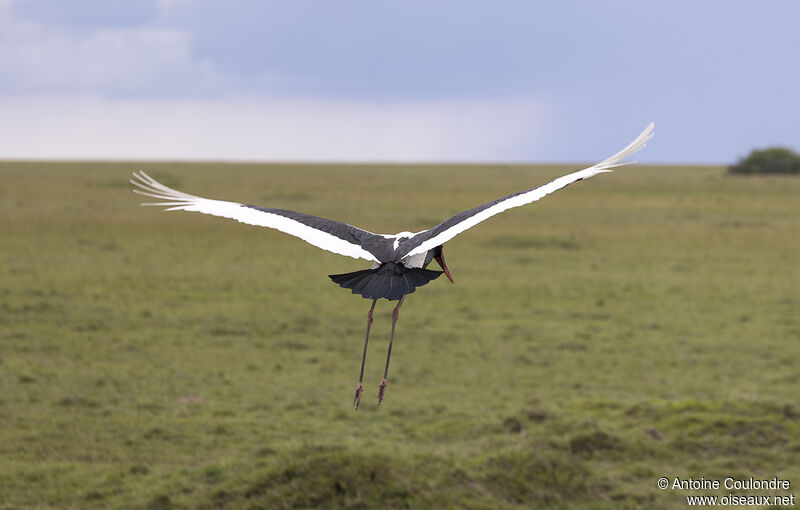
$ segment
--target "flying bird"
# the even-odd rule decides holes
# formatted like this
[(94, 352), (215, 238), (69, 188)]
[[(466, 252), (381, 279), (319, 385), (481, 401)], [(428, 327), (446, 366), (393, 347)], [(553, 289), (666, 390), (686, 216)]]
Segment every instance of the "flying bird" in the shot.
[[(349, 273), (329, 275), (332, 281), (372, 301), (367, 317), (366, 333), (359, 377), (354, 396), (353, 406), (358, 409), (363, 389), (363, 376), (370, 329), (377, 300), (382, 298), (397, 302), (392, 314), (392, 323), (384, 373), (378, 389), (378, 406), (382, 402), (386, 391), (389, 364), (396, 325), (401, 307), (407, 295), (443, 274), (453, 283), (453, 277), (444, 257), (444, 244), (459, 234), (487, 219), (506, 210), (531, 203), (570, 184), (626, 164), (623, 160), (643, 148), (653, 135), (654, 124), (650, 123), (638, 137), (621, 151), (593, 166), (558, 178), (544, 185), (508, 195), (455, 215), (430, 229), (414, 233), (405, 231), (394, 234), (376, 234), (348, 224), (293, 211), (204, 198), (181, 192), (163, 185), (142, 171), (136, 172), (130, 182), (136, 186), (135, 193), (160, 200), (141, 205), (167, 207), (166, 211), (192, 211), (236, 220), (243, 223), (276, 229), (299, 238), (312, 245), (337, 254), (366, 260), (373, 263), (370, 268)], [(443, 271), (426, 269), (432, 261), (436, 262)]]

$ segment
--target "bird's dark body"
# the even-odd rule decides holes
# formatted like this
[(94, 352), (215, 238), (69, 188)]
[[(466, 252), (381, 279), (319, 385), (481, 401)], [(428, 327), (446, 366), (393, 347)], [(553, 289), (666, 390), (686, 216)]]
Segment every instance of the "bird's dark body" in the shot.
[(413, 293), (417, 287), (422, 286), (439, 277), (444, 272), (420, 268), (409, 268), (399, 263), (391, 262), (384, 262), (377, 268), (336, 275), (329, 275), (330, 279), (342, 287), (351, 289), (353, 294), (359, 294), (365, 298), (370, 299), (384, 298), (390, 300), (399, 300), (405, 295)]

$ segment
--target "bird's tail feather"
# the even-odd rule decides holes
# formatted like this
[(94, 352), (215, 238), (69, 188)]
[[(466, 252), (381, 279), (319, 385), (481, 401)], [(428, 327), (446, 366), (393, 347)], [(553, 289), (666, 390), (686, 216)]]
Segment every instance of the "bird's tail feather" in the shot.
[(443, 272), (419, 268), (408, 268), (400, 264), (390, 262), (383, 264), (377, 268), (336, 275), (329, 275), (332, 281), (344, 288), (351, 289), (353, 294), (359, 294), (368, 299), (374, 299), (385, 298), (389, 300), (398, 300), (403, 296), (414, 292), (416, 288), (424, 285), (440, 276)]

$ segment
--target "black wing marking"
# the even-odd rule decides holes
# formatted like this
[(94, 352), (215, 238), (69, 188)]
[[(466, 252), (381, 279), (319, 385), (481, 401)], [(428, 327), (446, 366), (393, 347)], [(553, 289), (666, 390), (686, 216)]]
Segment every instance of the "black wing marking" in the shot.
[(508, 195), (464, 212), (459, 213), (431, 229), (419, 233), (410, 238), (400, 242), (396, 254), (397, 258), (423, 253), (440, 245), (451, 239), (460, 233), (485, 220), (506, 210), (528, 204), (561, 189), (574, 182), (591, 177), (600, 173), (610, 172), (612, 168), (631, 163), (622, 163), (622, 160), (638, 151), (646, 146), (646, 142), (653, 136), (654, 125), (652, 121), (639, 136), (626, 147), (616, 154), (593, 166), (558, 178), (544, 185)]
[(231, 202), (203, 198), (177, 191), (158, 182), (143, 172), (135, 173), (131, 183), (140, 188), (133, 191), (138, 194), (162, 200), (164, 202), (147, 203), (142, 205), (168, 206), (167, 211), (181, 210), (198, 212), (211, 215), (233, 219), (243, 223), (276, 229), (299, 238), (317, 247), (342, 255), (374, 261), (379, 261), (379, 256), (386, 251), (391, 251), (391, 240), (384, 237), (347, 224), (289, 210), (264, 208)]

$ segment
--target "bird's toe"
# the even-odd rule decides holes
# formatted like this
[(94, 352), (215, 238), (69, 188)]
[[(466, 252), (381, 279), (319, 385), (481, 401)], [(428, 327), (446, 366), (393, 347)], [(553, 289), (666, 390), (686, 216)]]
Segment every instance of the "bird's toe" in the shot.
[(387, 388), (387, 381), (384, 377), (381, 381), (379, 388), (378, 395), (378, 406), (380, 406), (385, 394), (385, 392)]
[(363, 391), (363, 386), (361, 382), (359, 382), (356, 388), (354, 398), (353, 404), (356, 411), (358, 410), (360, 402), (361, 395)]

